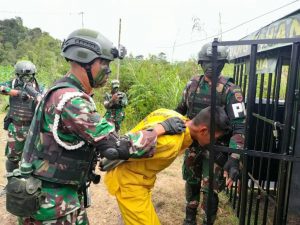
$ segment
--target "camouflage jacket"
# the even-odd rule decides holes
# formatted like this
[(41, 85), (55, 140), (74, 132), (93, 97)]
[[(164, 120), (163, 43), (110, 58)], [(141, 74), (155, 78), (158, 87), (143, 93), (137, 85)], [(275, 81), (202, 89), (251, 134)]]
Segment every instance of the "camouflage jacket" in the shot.
[[(219, 75), (218, 82), (216, 88), (217, 93), (216, 97), (217, 97), (216, 101), (217, 105), (224, 107), (225, 110), (230, 120), (232, 127), (232, 136), (230, 140), (229, 146), (232, 148), (239, 149), (243, 148), (244, 144), (244, 134), (245, 112), (245, 108), (243, 100), (243, 96), (240, 88), (236, 85), (229, 79)], [(189, 118), (193, 118), (196, 114), (204, 108), (211, 105), (211, 85), (205, 80), (203, 75), (201, 76), (198, 75), (193, 77), (187, 84), (183, 92), (181, 101), (175, 110), (183, 115), (187, 115)]]
[[(43, 113), (41, 121), (35, 121), (30, 129), (28, 140), (30, 140), (32, 135), (34, 135), (33, 129), (34, 124), (40, 124), (40, 141), (36, 149), (39, 152), (48, 152), (50, 156), (52, 151), (57, 148), (58, 144), (54, 139), (53, 132), (55, 114), (57, 113), (57, 106), (66, 93), (81, 93), (82, 97), (75, 97), (68, 101), (66, 103), (60, 113), (60, 117), (57, 134), (60, 140), (68, 145), (77, 145), (80, 141), (92, 146), (97, 146), (98, 142), (104, 139), (108, 139), (111, 134), (115, 137), (114, 131), (115, 129), (114, 125), (109, 122), (104, 118), (101, 118), (94, 105), (90, 97), (85, 93), (83, 88), (80, 83), (74, 75), (68, 75), (68, 79), (71, 79), (80, 88), (74, 87), (66, 87), (55, 90), (47, 97), (44, 107), (39, 107), (33, 120)], [(156, 134), (151, 131), (141, 131), (129, 135), (129, 140), (131, 144), (130, 153), (130, 157), (147, 157), (152, 154), (156, 141)], [(36, 158), (32, 158), (29, 145), (29, 141), (26, 141), (23, 156), (26, 162), (33, 163), (36, 170), (35, 172), (41, 175), (45, 173), (45, 162), (47, 165), (47, 171), (50, 163), (45, 160), (40, 160), (38, 155), (36, 153)], [(44, 149), (44, 146), (49, 146), (49, 149)], [(53, 143), (42, 143), (45, 141)], [(53, 174), (54, 171), (50, 170)]]

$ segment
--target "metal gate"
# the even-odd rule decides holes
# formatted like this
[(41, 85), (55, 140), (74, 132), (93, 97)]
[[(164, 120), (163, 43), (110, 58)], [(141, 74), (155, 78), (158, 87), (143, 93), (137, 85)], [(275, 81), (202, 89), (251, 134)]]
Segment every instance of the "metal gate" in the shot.
[[(211, 116), (210, 170), (210, 187), (212, 187), (214, 156), (216, 151), (240, 154), (242, 163), (242, 175), (240, 182), (236, 182), (234, 188), (227, 191), (230, 201), (239, 219), (239, 224), (243, 225), (270, 224), (278, 225), (293, 224), (300, 224), (300, 175), (296, 175), (300, 168), (300, 152), (299, 105), (300, 101), (299, 91), (300, 85), (299, 60), (300, 38), (288, 38), (284, 39), (271, 39), (249, 40), (219, 42), (215, 40), (212, 45), (213, 61), (213, 74), (216, 74), (217, 46), (235, 46), (250, 50), (248, 54), (234, 60), (234, 67), (233, 76), (235, 83), (241, 87), (246, 104), (245, 145), (243, 150), (232, 149), (227, 147), (214, 145), (214, 117)], [(210, 188), (208, 203), (208, 224), (211, 224), (210, 215), (211, 197), (214, 191)], [(282, 46), (277, 48), (273, 48), (268, 52), (262, 52), (257, 46)], [(212, 114), (214, 113), (216, 102), (216, 92), (212, 91)], [(216, 89), (217, 77), (213, 75), (212, 90)], [(274, 72), (267, 71), (274, 66)]]

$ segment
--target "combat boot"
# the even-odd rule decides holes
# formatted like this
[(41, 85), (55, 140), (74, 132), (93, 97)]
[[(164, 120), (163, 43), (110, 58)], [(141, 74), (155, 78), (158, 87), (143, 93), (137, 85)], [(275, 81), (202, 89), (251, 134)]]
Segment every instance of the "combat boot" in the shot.
[(184, 220), (183, 225), (194, 225), (198, 224), (196, 222), (197, 208), (192, 208), (186, 207), (186, 216)]

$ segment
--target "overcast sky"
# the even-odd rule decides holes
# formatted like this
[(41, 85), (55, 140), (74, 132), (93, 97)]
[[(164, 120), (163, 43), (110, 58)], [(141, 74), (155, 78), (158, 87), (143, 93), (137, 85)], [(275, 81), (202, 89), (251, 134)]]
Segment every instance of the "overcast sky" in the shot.
[[(223, 30), (222, 40), (237, 40), (258, 29), (300, 8), (300, 0), (109, 0), (105, 1), (99, 0), (0, 0), (0, 20), (17, 17), (22, 17), (24, 26), (31, 28), (39, 27), (57, 39), (63, 40), (74, 30), (82, 27), (94, 29), (100, 32), (117, 45), (119, 17), (122, 19), (121, 43), (127, 47), (128, 51), (135, 56), (141, 54), (145, 56), (165, 52), (169, 60), (186, 60), (195, 56), (203, 44), (214, 39), (212, 38), (204, 39), (218, 34)], [(275, 11), (257, 19), (229, 32), (225, 32), (235, 26), (274, 10)], [(280, 9), (279, 8), (290, 3), (292, 4)], [(80, 13), (83, 12), (83, 21)]]

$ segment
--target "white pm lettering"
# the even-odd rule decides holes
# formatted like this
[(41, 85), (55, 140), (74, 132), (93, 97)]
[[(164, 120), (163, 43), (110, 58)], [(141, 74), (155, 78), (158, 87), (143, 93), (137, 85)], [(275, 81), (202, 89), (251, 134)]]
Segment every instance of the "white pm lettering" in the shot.
[(232, 108), (234, 113), (234, 115), (236, 118), (239, 117), (239, 113), (243, 113), (243, 115), (247, 114), (245, 112), (245, 107), (244, 103), (234, 103), (236, 104), (232, 104)]

